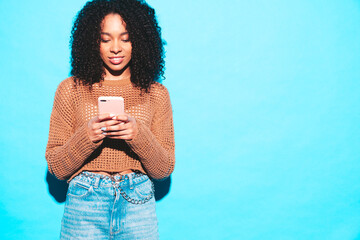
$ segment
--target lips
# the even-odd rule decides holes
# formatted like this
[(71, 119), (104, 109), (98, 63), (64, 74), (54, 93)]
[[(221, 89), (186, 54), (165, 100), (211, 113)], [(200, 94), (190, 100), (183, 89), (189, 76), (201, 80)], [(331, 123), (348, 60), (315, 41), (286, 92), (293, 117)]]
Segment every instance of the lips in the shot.
[(119, 64), (123, 61), (124, 57), (109, 57), (110, 64), (111, 63), (115, 65), (118, 65)]

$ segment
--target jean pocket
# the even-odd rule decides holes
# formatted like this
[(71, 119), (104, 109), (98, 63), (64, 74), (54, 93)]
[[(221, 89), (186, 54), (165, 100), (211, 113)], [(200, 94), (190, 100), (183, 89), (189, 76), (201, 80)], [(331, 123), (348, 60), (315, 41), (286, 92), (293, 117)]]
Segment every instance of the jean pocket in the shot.
[(135, 204), (143, 204), (149, 201), (154, 195), (154, 189), (152, 181), (148, 178), (146, 180), (136, 184), (134, 184), (132, 190), (129, 186), (122, 188), (121, 188), (120, 192), (124, 199), (129, 202)]
[(81, 198), (88, 196), (91, 191), (92, 187), (92, 186), (83, 182), (77, 181), (76, 180), (71, 182), (70, 182), (68, 190), (67, 195), (72, 197)]

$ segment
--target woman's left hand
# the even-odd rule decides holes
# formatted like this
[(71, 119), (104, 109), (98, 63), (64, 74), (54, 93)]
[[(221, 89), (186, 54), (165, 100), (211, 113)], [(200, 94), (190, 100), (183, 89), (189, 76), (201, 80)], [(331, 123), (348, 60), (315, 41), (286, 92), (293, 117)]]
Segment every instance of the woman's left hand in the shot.
[(110, 126), (104, 127), (101, 129), (106, 137), (112, 139), (116, 139), (131, 140), (137, 135), (138, 131), (137, 123), (136, 122), (135, 118), (134, 118), (129, 115), (125, 113), (124, 115), (118, 115), (112, 118), (114, 120), (118, 120), (119, 122), (120, 123)]

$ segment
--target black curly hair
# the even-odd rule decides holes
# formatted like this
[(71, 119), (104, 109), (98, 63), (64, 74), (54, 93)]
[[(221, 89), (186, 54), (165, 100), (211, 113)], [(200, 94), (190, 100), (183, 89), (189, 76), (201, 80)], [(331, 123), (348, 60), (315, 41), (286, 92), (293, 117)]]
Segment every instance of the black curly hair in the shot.
[(132, 52), (130, 64), (131, 82), (136, 86), (143, 90), (148, 91), (152, 83), (163, 80), (165, 67), (164, 56), (164, 42), (161, 37), (161, 29), (158, 25), (156, 18), (154, 9), (149, 6), (145, 1), (139, 0), (93, 0), (86, 3), (84, 7), (79, 12), (72, 28), (70, 44), (71, 48), (71, 73), (76, 84), (80, 83), (91, 86), (95, 83), (100, 82), (104, 79), (104, 65), (100, 55), (101, 28), (101, 24), (103, 20), (108, 14), (115, 13), (119, 14), (126, 24), (126, 28), (129, 34), (129, 38), (132, 44)]

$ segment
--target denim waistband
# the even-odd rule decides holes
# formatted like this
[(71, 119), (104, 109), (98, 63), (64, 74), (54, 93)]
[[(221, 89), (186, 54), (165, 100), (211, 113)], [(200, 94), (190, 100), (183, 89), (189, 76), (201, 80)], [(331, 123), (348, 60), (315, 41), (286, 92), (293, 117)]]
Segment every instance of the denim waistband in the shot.
[(78, 181), (85, 182), (91, 185), (111, 185), (118, 184), (124, 186), (130, 184), (136, 184), (144, 181), (148, 179), (147, 175), (141, 172), (133, 172), (128, 174), (122, 175), (118, 174), (109, 176), (86, 171), (84, 171), (71, 180), (73, 181), (74, 180)]

